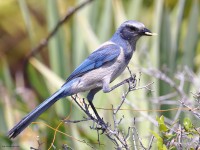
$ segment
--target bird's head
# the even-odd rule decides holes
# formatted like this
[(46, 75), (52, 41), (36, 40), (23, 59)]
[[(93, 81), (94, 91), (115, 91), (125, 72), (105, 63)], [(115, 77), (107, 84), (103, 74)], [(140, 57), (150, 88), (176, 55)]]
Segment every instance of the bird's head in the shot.
[(145, 28), (144, 24), (141, 23), (137, 21), (130, 20), (125, 22), (119, 27), (118, 32), (120, 34), (121, 38), (122, 38), (129, 41), (136, 41), (142, 36), (149, 36), (156, 35), (156, 34), (151, 32), (149, 29)]

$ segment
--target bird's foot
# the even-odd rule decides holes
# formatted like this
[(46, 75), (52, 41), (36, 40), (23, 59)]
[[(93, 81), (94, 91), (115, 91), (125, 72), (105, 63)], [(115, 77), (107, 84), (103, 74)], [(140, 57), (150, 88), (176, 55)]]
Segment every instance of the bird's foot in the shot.
[(103, 121), (104, 120), (99, 118), (98, 121), (98, 125), (100, 125), (100, 127), (97, 127), (97, 130), (102, 130), (102, 134), (101, 132), (102, 135), (106, 130), (108, 126), (108, 124), (107, 124)]
[(136, 78), (135, 80), (136, 75), (135, 74), (131, 74), (131, 77), (127, 79), (127, 81), (129, 85), (129, 90), (131, 91), (135, 89), (136, 85)]

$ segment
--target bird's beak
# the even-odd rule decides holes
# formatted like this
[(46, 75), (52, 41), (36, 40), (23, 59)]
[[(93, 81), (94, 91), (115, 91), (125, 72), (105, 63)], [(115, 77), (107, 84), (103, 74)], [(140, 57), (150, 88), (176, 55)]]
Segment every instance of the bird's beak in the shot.
[(158, 35), (156, 33), (152, 33), (149, 29), (145, 28), (142, 30), (142, 34), (147, 36), (151, 36)]

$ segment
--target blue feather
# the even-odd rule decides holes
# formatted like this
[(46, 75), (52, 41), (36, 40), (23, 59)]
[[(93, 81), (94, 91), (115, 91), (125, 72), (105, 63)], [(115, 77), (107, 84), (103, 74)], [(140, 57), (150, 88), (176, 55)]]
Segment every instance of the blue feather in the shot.
[(71, 75), (67, 78), (66, 82), (68, 82), (75, 78), (79, 77), (83, 75), (89, 71), (96, 69), (100, 67), (106, 63), (107, 63), (117, 58), (120, 54), (120, 47), (117, 45), (113, 43), (111, 44), (104, 45), (97, 50), (92, 53), (88, 58), (84, 60), (82, 64), (73, 71)]

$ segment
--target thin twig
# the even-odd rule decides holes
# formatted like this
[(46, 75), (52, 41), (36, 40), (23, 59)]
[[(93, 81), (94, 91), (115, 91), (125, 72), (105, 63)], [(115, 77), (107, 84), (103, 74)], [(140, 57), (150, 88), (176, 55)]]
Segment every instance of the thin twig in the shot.
[[(132, 127), (134, 130), (136, 134), (139, 141), (141, 147), (145, 150), (146, 150), (146, 149), (143, 144), (142, 141), (142, 140), (139, 136), (139, 134), (136, 128), (135, 123), (135, 118), (134, 116), (133, 123), (133, 127)], [(133, 134), (134, 134), (134, 133), (133, 132)]]
[(198, 107), (194, 108), (194, 109), (187, 105), (185, 103), (183, 100), (179, 100), (180, 103), (184, 106), (188, 108), (188, 111), (192, 112), (193, 115), (200, 119), (200, 113), (196, 112), (196, 110), (200, 110), (200, 108)]
[(75, 121), (71, 120), (64, 120), (65, 123), (78, 123), (88, 121), (92, 119), (90, 118), (85, 118), (87, 119), (79, 120), (73, 120)]
[(182, 150), (182, 128), (180, 124), (179, 125), (179, 131), (180, 133), (178, 137), (178, 142), (180, 149), (181, 150)]
[(149, 144), (148, 149), (146, 150), (150, 150), (152, 146), (154, 138), (154, 136), (152, 136), (150, 141)]
[(133, 143), (134, 149), (137, 150), (137, 147), (135, 135), (133, 130), (132, 128), (133, 135), (132, 133)]
[(85, 6), (89, 3), (95, 0), (87, 0), (85, 1), (79, 5), (75, 7), (68, 10), (62, 19), (60, 19), (60, 20), (56, 25), (53, 30), (49, 33), (47, 37), (41, 40), (41, 41), (36, 47), (32, 49), (30, 53), (27, 55), (26, 60), (27, 62), (28, 60), (28, 59), (37, 53), (48, 44), (48, 41), (53, 37), (60, 27), (61, 26), (73, 15), (79, 10)]
[[(118, 134), (114, 131), (112, 131), (109, 127), (109, 125), (106, 129), (105, 134), (117, 147), (120, 147), (117, 141), (117, 140), (122, 144), (124, 148), (128, 149), (128, 147), (125, 141), (124, 142), (122, 138), (120, 138), (119, 134)], [(77, 96), (71, 96), (73, 99), (77, 104), (85, 113), (90, 119), (98, 125), (102, 126), (102, 122), (100, 122), (91, 115), (88, 109), (88, 105), (85, 102), (83, 98), (83, 102), (84, 106), (81, 106), (77, 100)], [(92, 126), (92, 129), (101, 130), (101, 128), (93, 128)], [(116, 138), (112, 138), (113, 135)]]

